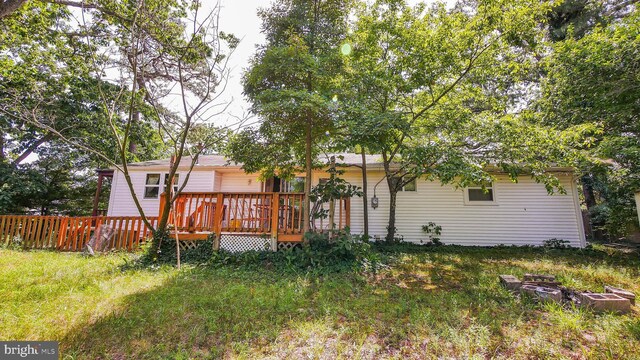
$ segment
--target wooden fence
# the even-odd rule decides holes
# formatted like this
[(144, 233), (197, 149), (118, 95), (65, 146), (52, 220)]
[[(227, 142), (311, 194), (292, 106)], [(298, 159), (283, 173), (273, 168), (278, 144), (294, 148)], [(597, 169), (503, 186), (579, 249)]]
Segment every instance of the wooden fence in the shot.
[[(107, 249), (135, 250), (151, 236), (151, 232), (140, 217), (130, 216), (106, 217), (108, 216), (85, 217), (45, 216), (13, 215), (0, 215), (0, 244), (7, 244), (18, 241), (21, 247), (25, 249), (55, 249), (63, 251), (80, 251), (98, 228), (108, 226), (114, 231)], [(158, 217), (148, 217), (149, 220), (155, 227)]]

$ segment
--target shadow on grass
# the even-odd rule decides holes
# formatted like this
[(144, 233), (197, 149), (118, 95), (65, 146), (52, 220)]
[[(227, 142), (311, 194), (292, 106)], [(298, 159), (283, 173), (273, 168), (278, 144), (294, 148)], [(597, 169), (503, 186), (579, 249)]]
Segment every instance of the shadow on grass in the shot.
[[(129, 295), (113, 306), (108, 315), (70, 333), (62, 342), (63, 354), (89, 358), (144, 358), (173, 357), (208, 358), (240, 353), (273, 355), (274, 347), (301, 347), (305, 344), (290, 345), (300, 339), (300, 328), (324, 324), (331, 329), (320, 342), (334, 340), (349, 344), (373, 337), (377, 352), (391, 352), (403, 348), (414, 348), (416, 338), (445, 343), (443, 356), (461, 355), (457, 346), (466, 351), (477, 345), (479, 351), (510, 347), (503, 325), (527, 321), (538, 316), (531, 303), (521, 302), (498, 286), (497, 273), (507, 268), (513, 271), (525, 271), (522, 266), (495, 266), (495, 259), (535, 260), (546, 254), (562, 262), (584, 264), (607, 257), (589, 255), (580, 259), (581, 253), (571, 250), (546, 253), (539, 250), (505, 249), (463, 249), (455, 247), (442, 247), (429, 249), (408, 247), (386, 254), (395, 261), (388, 272), (374, 276), (339, 274), (328, 276), (282, 274), (276, 271), (221, 268), (195, 268), (182, 271), (159, 286)], [(478, 328), (487, 330), (489, 340), (480, 342)], [(637, 266), (638, 262), (627, 259), (627, 267)]]

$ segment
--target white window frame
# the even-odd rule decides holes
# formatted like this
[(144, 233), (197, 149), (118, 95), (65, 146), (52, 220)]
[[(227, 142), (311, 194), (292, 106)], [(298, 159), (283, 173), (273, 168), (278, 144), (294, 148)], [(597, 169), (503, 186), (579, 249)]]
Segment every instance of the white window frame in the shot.
[(470, 186), (464, 188), (464, 205), (473, 206), (498, 206), (498, 196), (496, 188), (496, 183), (493, 182), (484, 188), (492, 191), (493, 199), (492, 201), (485, 201), (469, 200), (469, 189), (482, 189), (482, 186)]
[[(180, 175), (181, 174), (178, 173), (174, 174), (174, 194), (176, 193), (179, 188), (180, 176)], [(163, 192), (166, 191), (167, 184), (166, 183), (168, 180), (169, 173), (164, 173), (162, 178), (163, 180), (163, 185), (162, 183), (163, 188)]]
[[(143, 192), (143, 200), (154, 200), (159, 199), (161, 194), (166, 190), (166, 185), (165, 183), (169, 174), (170, 173), (156, 172), (145, 173), (145, 178)], [(151, 185), (147, 184), (147, 180), (150, 175), (159, 175), (159, 185)], [(150, 187), (158, 188), (158, 195), (154, 197), (150, 197), (146, 196), (147, 188), (152, 188)], [(180, 181), (180, 174), (176, 173), (174, 177), (174, 194), (179, 187)]]
[[(143, 192), (143, 199), (150, 200), (158, 199), (161, 192), (162, 183), (163, 175), (162, 173), (145, 173), (145, 178)], [(159, 194), (154, 197), (147, 196), (147, 188), (156, 188), (158, 189), (158, 193)], [(148, 184), (148, 177), (151, 175), (157, 175), (158, 177), (158, 183), (157, 185), (153, 184)]]

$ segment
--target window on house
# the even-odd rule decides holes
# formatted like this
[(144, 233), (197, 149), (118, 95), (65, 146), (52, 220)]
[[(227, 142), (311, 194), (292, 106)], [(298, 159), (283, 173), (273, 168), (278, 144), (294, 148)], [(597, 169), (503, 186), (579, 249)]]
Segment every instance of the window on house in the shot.
[(149, 199), (154, 198), (158, 198), (160, 190), (160, 174), (147, 174), (146, 177), (144, 193), (144, 197)]
[[(399, 191), (409, 192), (413, 192), (417, 191), (417, 186), (416, 179), (414, 179), (409, 182), (405, 184), (402, 187)], [(401, 181), (405, 181), (400, 177), (392, 177), (392, 183), (397, 183)]]
[[(178, 191), (179, 174), (175, 174), (173, 180), (173, 186), (174, 184), (173, 191), (174, 193)], [(164, 177), (164, 186), (166, 192), (167, 185), (169, 180), (169, 175), (167, 172)]]
[(305, 178), (303, 177), (297, 177), (287, 181), (283, 180), (280, 189), (281, 192), (304, 192), (305, 182)]
[(465, 199), (468, 204), (492, 204), (496, 202), (493, 183), (488, 183), (490, 184), (485, 185), (484, 189), (480, 186), (473, 186), (466, 189)]

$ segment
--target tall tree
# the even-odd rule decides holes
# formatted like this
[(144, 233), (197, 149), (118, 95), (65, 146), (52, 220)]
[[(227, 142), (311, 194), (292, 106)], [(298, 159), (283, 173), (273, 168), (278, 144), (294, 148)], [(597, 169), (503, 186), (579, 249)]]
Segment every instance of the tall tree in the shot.
[(550, 128), (537, 127), (527, 120), (529, 113), (521, 109), (515, 100), (522, 98), (522, 84), (529, 74), (534, 51), (542, 36), (538, 26), (550, 5), (538, 2), (480, 1), (461, 1), (454, 9), (448, 10), (444, 4), (408, 6), (402, 1), (378, 1), (358, 13), (355, 29), (352, 37), (353, 51), (348, 64), (350, 71), (345, 83), (350, 88), (345, 105), (354, 108), (350, 129), (358, 135), (371, 151), (382, 154), (383, 164), (390, 195), (387, 241), (395, 238), (396, 193), (418, 177), (464, 186), (493, 180), (489, 169), (493, 166), (507, 172), (515, 179), (525, 171), (539, 181), (545, 182), (549, 190), (557, 188), (558, 182), (545, 171), (552, 161), (565, 161), (575, 156), (565, 145), (575, 138)]
[(545, 62), (545, 76), (542, 86), (543, 92), (539, 103), (544, 122), (563, 128), (579, 125), (600, 125), (604, 130), (590, 149), (594, 161), (584, 164), (583, 169), (589, 174), (583, 184), (591, 189), (586, 198), (596, 227), (601, 227), (614, 238), (625, 235), (629, 224), (635, 223), (633, 197), (633, 191), (640, 187), (640, 106), (638, 102), (640, 91), (637, 85), (640, 72), (640, 12), (637, 8), (628, 15), (605, 26), (597, 26), (591, 31), (578, 37), (571, 35), (563, 41), (554, 43), (551, 55)]
[[(259, 15), (263, 21), (262, 29), (266, 36), (266, 44), (259, 47), (244, 78), (244, 92), (253, 104), (252, 110), (264, 120), (258, 133), (248, 133), (243, 136), (261, 138), (263, 144), (285, 158), (270, 164), (263, 161), (245, 162), (245, 169), (249, 171), (261, 170), (272, 173), (289, 169), (298, 164), (303, 166), (306, 172), (303, 231), (308, 232), (313, 162), (317, 154), (317, 147), (327, 137), (323, 135), (333, 127), (331, 100), (336, 90), (335, 80), (342, 66), (339, 48), (345, 36), (349, 7), (349, 0), (276, 0), (270, 8), (260, 10)], [(278, 164), (287, 164), (284, 168), (277, 168)], [(235, 159), (247, 157), (240, 155)]]
[[(207, 147), (208, 141), (217, 142), (223, 134), (217, 133), (204, 140), (199, 136), (197, 144), (192, 144), (190, 135), (193, 128), (210, 120), (224, 111), (225, 106), (217, 106), (219, 97), (228, 78), (227, 57), (237, 45), (238, 39), (219, 30), (219, 5), (214, 4), (210, 10), (204, 11), (198, 1), (106, 1), (82, 7), (80, 22), (71, 27), (63, 23), (62, 37), (76, 38), (79, 46), (70, 49), (79, 53), (82, 59), (77, 70), (65, 61), (64, 52), (51, 54), (51, 61), (44, 64), (54, 69), (52, 78), (57, 79), (56, 75), (68, 73), (73, 80), (80, 74), (87, 75), (88, 87), (97, 100), (94, 112), (100, 114), (101, 122), (94, 125), (94, 131), (78, 135), (64, 131), (48, 120), (49, 111), (42, 106), (48, 103), (50, 95), (42, 95), (32, 101), (22, 113), (14, 110), (24, 108), (19, 100), (22, 95), (5, 86), (6, 91), (13, 95), (13, 102), (1, 103), (10, 105), (5, 113), (48, 134), (76, 149), (92, 155), (123, 173), (131, 194), (141, 215), (149, 227), (153, 229), (140, 205), (130, 178), (127, 163), (140, 153), (145, 140), (136, 138), (140, 128), (150, 125), (177, 159), (169, 171), (169, 182), (173, 178), (183, 156), (192, 155), (191, 169), (197, 160), (197, 155)], [(28, 58), (6, 56), (2, 60), (27, 70), (24, 79), (32, 80), (42, 62), (27, 62)], [(170, 206), (179, 192), (167, 202), (158, 226), (161, 231), (166, 229)], [(15, 17), (30, 15), (28, 4), (3, 20), (2, 24)], [(61, 83), (58, 91), (63, 94), (70, 93), (71, 86), (67, 83)], [(45, 5), (44, 9), (52, 8), (68, 13), (66, 8), (56, 5)], [(180, 102), (179, 109), (172, 109), (170, 103)], [(180, 190), (184, 187), (189, 177), (187, 173)], [(95, 146), (101, 141), (109, 146)], [(99, 141), (91, 142), (92, 136)]]

